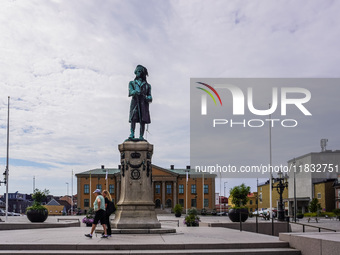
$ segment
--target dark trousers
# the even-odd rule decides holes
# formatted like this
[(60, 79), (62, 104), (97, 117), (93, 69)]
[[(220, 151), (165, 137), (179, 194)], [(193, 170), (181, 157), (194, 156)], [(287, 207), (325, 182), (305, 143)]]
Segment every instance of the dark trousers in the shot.
[(107, 215), (106, 213), (106, 219), (107, 231), (107, 235), (111, 235), (112, 234), (111, 230), (110, 219), (110, 215)]

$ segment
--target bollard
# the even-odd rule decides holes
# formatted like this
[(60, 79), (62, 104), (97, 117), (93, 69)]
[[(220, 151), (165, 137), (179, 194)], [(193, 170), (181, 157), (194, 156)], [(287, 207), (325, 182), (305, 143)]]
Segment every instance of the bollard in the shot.
[(240, 228), (240, 231), (242, 231), (242, 223), (241, 216), (241, 212), (239, 212)]
[(258, 233), (258, 215), (256, 215), (256, 233)]

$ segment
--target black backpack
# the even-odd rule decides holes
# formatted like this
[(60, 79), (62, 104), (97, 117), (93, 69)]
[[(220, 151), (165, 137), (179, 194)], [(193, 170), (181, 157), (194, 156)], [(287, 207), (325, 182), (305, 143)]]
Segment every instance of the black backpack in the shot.
[(112, 201), (108, 201), (106, 211), (107, 215), (110, 215), (116, 211), (116, 209), (115, 205)]

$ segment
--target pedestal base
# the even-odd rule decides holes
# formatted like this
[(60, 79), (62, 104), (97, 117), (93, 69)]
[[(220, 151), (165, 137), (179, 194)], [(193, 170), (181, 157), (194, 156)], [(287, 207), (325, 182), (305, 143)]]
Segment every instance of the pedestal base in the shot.
[(151, 205), (129, 205), (125, 204), (123, 205), (118, 205), (118, 209), (117, 209), (114, 221), (112, 223), (112, 228), (121, 229), (154, 229), (161, 228), (161, 225), (157, 218), (153, 204)]
[(151, 161), (153, 150), (153, 145), (145, 141), (127, 141), (119, 145), (119, 150), (121, 154), (121, 193), (119, 202), (117, 204), (118, 208), (113, 222), (111, 227), (118, 229), (160, 229), (161, 225), (157, 218), (155, 210), (155, 205), (153, 201), (152, 178), (152, 172)]

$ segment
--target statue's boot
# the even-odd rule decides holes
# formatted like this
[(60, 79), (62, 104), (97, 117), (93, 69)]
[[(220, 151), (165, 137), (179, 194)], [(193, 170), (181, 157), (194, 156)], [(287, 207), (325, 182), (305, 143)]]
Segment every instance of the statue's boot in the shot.
[(129, 139), (133, 139), (135, 137), (134, 130), (135, 129), (131, 129), (131, 133), (129, 137)]
[(144, 136), (145, 126), (145, 124), (140, 123), (140, 133), (139, 140), (145, 140), (143, 136)]

